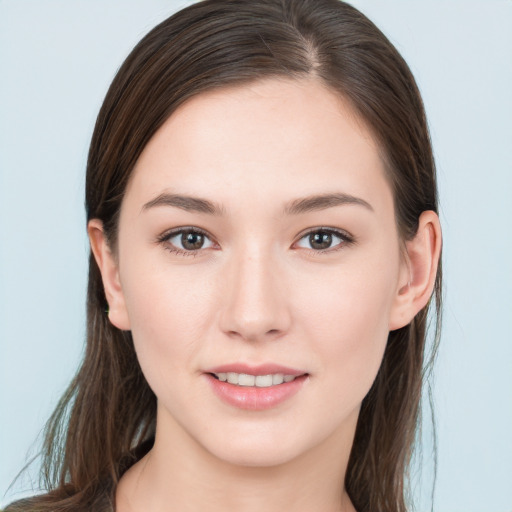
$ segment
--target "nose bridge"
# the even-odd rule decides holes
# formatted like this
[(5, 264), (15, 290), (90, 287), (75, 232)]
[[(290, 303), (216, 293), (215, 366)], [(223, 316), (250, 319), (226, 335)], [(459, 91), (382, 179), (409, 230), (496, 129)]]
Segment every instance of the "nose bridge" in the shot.
[(231, 335), (237, 335), (248, 340), (255, 340), (271, 336), (276, 337), (286, 331), (289, 325), (290, 316), (284, 293), (282, 279), (279, 279), (279, 271), (277, 262), (272, 253), (271, 248), (264, 248), (253, 243), (234, 252), (229, 262), (228, 277), (224, 296), (221, 326), (222, 330)]

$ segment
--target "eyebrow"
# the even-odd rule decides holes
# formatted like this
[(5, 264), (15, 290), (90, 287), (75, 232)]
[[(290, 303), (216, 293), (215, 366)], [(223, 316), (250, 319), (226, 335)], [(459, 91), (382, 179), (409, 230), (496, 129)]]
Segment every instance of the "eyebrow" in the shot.
[(224, 209), (222, 206), (208, 200), (196, 197), (169, 193), (163, 193), (145, 204), (142, 209), (143, 211), (152, 208), (162, 206), (167, 206), (179, 208), (186, 211), (209, 214), (211, 215), (220, 216), (224, 214)]
[(287, 215), (296, 215), (313, 211), (321, 210), (337, 206), (348, 205), (356, 205), (361, 206), (373, 212), (374, 210), (370, 203), (361, 198), (345, 193), (334, 193), (330, 194), (325, 194), (315, 195), (297, 199), (292, 201), (285, 206), (284, 213)]
[[(361, 198), (344, 193), (326, 194), (314, 195), (296, 199), (285, 205), (283, 212), (286, 215), (297, 215), (309, 212), (326, 209), (337, 206), (348, 205), (356, 205), (361, 206), (373, 212), (373, 208), (368, 202)], [(143, 205), (142, 211), (147, 210), (152, 208), (161, 206), (174, 207), (191, 212), (202, 213), (217, 216), (222, 216), (226, 212), (223, 206), (206, 199), (184, 195), (168, 193), (163, 193)]]

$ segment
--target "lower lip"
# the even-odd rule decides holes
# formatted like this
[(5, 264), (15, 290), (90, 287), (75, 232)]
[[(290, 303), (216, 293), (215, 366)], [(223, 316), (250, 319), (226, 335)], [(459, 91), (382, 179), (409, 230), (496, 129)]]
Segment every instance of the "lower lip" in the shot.
[(293, 381), (267, 387), (240, 386), (221, 381), (209, 374), (204, 374), (207, 378), (214, 392), (221, 400), (230, 405), (241, 409), (250, 410), (265, 410), (273, 408), (286, 401), (298, 392), (302, 387), (307, 378), (307, 375), (303, 375), (294, 379)]

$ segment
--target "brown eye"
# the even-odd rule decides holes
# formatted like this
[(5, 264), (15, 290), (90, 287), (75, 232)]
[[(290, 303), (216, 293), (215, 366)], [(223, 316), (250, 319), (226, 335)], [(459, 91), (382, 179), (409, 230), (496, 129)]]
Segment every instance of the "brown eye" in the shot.
[(353, 239), (348, 235), (343, 232), (337, 230), (324, 228), (326, 229), (317, 229), (306, 234), (295, 244), (299, 247), (319, 252), (339, 249), (348, 244), (352, 243)]
[(183, 248), (187, 250), (196, 250), (201, 249), (204, 243), (205, 238), (203, 234), (195, 232), (183, 232), (181, 235), (181, 243)]
[(165, 244), (165, 246), (173, 252), (181, 254), (191, 253), (192, 254), (201, 250), (213, 247), (213, 243), (207, 235), (202, 232), (195, 229), (189, 229), (182, 229), (174, 231), (161, 237), (160, 242)]
[(319, 231), (309, 235), (309, 242), (312, 248), (318, 250), (327, 249), (331, 246), (332, 242), (332, 234), (328, 232), (323, 231)]

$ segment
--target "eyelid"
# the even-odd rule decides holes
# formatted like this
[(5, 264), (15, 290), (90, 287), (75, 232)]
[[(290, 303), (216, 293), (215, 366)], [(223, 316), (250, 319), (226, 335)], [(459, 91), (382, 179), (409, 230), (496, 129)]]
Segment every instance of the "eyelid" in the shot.
[(157, 241), (162, 242), (160, 241), (165, 241), (172, 237), (185, 232), (191, 232), (198, 233), (210, 239), (212, 239), (211, 235), (206, 231), (201, 228), (194, 226), (181, 226), (172, 228), (165, 231), (157, 237)]
[[(157, 237), (157, 243), (165, 245), (166, 249), (174, 253), (187, 256), (196, 256), (201, 252), (212, 247), (201, 248), (196, 250), (185, 250), (175, 246), (169, 242), (170, 239), (185, 232), (197, 233), (200, 234), (210, 241), (213, 246), (216, 243), (212, 236), (206, 231), (195, 226), (180, 226), (166, 231)], [(337, 228), (322, 226), (309, 228), (301, 233), (298, 237), (294, 245), (312, 234), (320, 232), (332, 234), (342, 240), (335, 246), (324, 249), (302, 248), (314, 254), (319, 254), (333, 252), (341, 249), (345, 246), (355, 243), (355, 237), (344, 230)]]
[(206, 231), (195, 226), (182, 226), (170, 229), (158, 236), (156, 242), (163, 245), (168, 250), (173, 253), (186, 256), (197, 256), (202, 251), (211, 247), (200, 248), (196, 250), (189, 250), (181, 249), (170, 243), (170, 239), (186, 232), (200, 234), (210, 241), (213, 246), (216, 243), (212, 236)]
[(355, 244), (355, 237), (350, 234), (344, 230), (337, 228), (322, 226), (319, 227), (311, 228), (301, 233), (294, 244), (294, 245), (312, 234), (320, 232), (327, 233), (335, 236), (341, 239), (341, 242), (334, 246), (326, 249), (322, 249), (304, 248), (303, 249), (307, 250), (314, 254), (319, 254), (337, 251), (348, 245)]

